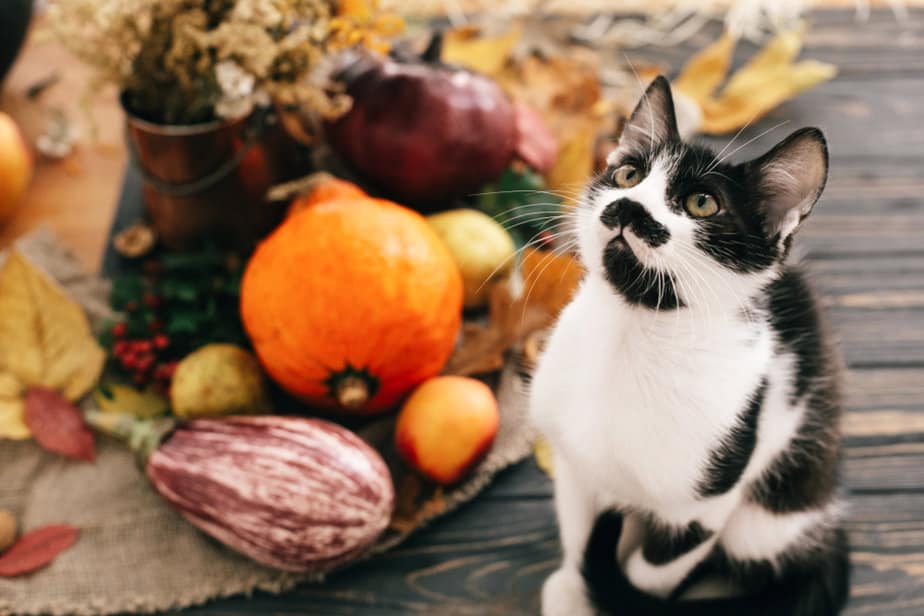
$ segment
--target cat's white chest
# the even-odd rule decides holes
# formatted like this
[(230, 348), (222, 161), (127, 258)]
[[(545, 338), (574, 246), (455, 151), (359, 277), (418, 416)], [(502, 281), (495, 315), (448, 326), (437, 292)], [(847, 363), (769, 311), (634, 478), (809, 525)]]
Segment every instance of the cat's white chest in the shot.
[(694, 329), (695, 323), (684, 323), (665, 312), (657, 322), (641, 317), (621, 303), (604, 283), (586, 283), (556, 325), (533, 380), (530, 409), (536, 426), (548, 437), (557, 455), (566, 458), (574, 471), (605, 500), (645, 507), (660, 508), (691, 499), (710, 455), (737, 420), (737, 416), (765, 373), (770, 354), (769, 335), (753, 326), (731, 321), (721, 327)]

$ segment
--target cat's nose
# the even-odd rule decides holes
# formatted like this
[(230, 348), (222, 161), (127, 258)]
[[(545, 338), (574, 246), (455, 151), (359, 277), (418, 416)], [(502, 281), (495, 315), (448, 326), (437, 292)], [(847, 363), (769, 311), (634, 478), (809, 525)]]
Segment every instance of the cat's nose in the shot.
[(628, 210), (632, 210), (643, 207), (637, 202), (627, 198), (622, 198), (608, 204), (604, 209), (600, 216), (601, 223), (609, 229), (613, 229), (625, 223), (621, 218), (621, 212)]

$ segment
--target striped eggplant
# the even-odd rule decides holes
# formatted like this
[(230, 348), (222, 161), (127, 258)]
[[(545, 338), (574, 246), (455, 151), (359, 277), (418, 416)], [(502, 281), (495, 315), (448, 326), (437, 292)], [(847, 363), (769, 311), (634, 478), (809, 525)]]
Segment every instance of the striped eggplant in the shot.
[[(278, 416), (250, 416), (193, 420), (171, 428), (164, 440), (150, 440), (145, 472), (156, 490), (188, 521), (231, 548), (267, 566), (294, 572), (327, 572), (364, 554), (388, 525), (393, 508), (394, 490), (388, 469), (379, 454), (356, 435), (337, 424), (315, 419)], [(135, 430), (132, 441), (143, 448), (145, 437)]]

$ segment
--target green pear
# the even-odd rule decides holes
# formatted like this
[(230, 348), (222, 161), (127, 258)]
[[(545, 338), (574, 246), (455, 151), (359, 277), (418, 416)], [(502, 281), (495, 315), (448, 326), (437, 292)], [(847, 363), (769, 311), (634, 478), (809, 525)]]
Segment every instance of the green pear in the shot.
[(483, 306), (487, 303), (491, 287), (494, 282), (506, 279), (513, 270), (515, 249), (514, 242), (503, 226), (483, 212), (472, 209), (456, 209), (432, 215), (427, 218), (430, 225), (448, 247), (462, 274), (464, 286), (464, 304), (466, 308), (474, 308)]

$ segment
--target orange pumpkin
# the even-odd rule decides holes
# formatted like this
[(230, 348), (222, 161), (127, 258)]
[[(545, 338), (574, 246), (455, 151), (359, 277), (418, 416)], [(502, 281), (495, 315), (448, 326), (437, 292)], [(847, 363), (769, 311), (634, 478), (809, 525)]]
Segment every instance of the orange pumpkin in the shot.
[(326, 193), (330, 198), (308, 197), (257, 249), (246, 268), (241, 289), (241, 316), (259, 358), (270, 376), (289, 392), (317, 407), (369, 414), (392, 409), (414, 386), (439, 373), (454, 347), (461, 319), (463, 289), (461, 276), (449, 251), (420, 214), (389, 201), (369, 197), (354, 187), (348, 190), (340, 183)]

